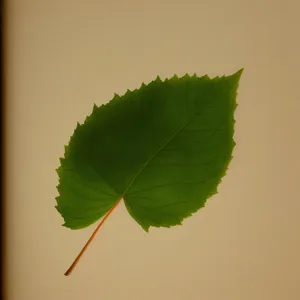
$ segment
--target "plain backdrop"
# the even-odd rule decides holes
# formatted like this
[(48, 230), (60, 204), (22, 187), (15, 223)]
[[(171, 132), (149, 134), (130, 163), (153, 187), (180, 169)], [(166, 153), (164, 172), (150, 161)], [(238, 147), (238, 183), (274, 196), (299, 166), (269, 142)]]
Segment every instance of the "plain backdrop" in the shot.
[[(300, 48), (300, 1), (233, 0), (185, 1), (157, 0), (147, 1), (129, 0), (125, 1), (31, 0), (6, 0), (5, 44), (6, 114), (7, 183), (6, 206), (6, 272), (5, 276), (7, 300), (80, 300), (84, 299), (177, 300), (300, 300), (300, 198), (299, 187), (300, 161), (300, 90), (299, 86)], [(91, 113), (93, 105), (109, 102), (115, 92), (122, 94), (152, 80), (158, 75), (164, 78), (185, 73), (211, 76), (231, 74), (244, 67), (239, 88), (235, 138), (237, 143), (228, 173), (219, 187), (219, 194), (210, 199), (205, 207), (184, 221), (183, 225), (169, 229), (151, 229), (147, 235), (130, 216), (122, 203), (109, 218), (71, 276), (65, 278), (64, 273), (96, 226), (76, 231), (62, 227), (63, 220), (55, 209), (58, 178), (55, 170), (77, 122), (81, 122)]]

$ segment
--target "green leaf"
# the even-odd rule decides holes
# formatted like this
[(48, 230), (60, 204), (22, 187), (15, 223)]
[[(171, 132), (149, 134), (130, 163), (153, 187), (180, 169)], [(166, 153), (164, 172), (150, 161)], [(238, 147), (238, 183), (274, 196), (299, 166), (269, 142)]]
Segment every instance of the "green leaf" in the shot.
[(159, 77), (147, 85), (143, 84), (139, 89), (127, 92), (122, 96), (115, 95), (110, 102), (99, 107), (95, 105), (91, 114), (82, 125), (78, 124), (65, 151), (64, 157), (58, 170), (59, 179), (57, 203), (56, 207), (64, 219), (64, 226), (74, 229), (83, 228), (93, 223), (110, 211), (122, 197), (130, 215), (148, 232), (150, 226), (161, 227), (168, 227), (181, 224), (182, 220), (203, 207), (207, 199), (217, 192), (217, 188), (228, 167), (234, 146), (234, 114), (238, 84), (242, 70), (235, 74), (211, 79), (207, 76), (199, 77), (186, 75), (181, 78), (175, 76), (162, 82)]

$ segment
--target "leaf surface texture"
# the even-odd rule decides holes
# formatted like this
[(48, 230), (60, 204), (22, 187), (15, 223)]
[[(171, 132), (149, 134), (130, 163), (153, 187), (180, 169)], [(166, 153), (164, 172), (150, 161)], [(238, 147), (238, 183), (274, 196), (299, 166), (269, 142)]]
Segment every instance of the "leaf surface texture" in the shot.
[(217, 192), (217, 188), (228, 167), (234, 146), (234, 114), (238, 84), (242, 70), (230, 76), (217, 77), (212, 79), (207, 76), (199, 77), (186, 75), (180, 78), (176, 76), (163, 81), (158, 78), (147, 85), (143, 84), (139, 89), (127, 92), (122, 96), (117, 95), (108, 103), (99, 107), (95, 105), (93, 111), (82, 125), (78, 124), (65, 150), (65, 154), (57, 171), (59, 176), (57, 209), (65, 220), (64, 226), (74, 229), (86, 227), (104, 216), (121, 197), (130, 215), (148, 232), (150, 226), (161, 227), (168, 227), (181, 224), (182, 220), (203, 207), (207, 199)]

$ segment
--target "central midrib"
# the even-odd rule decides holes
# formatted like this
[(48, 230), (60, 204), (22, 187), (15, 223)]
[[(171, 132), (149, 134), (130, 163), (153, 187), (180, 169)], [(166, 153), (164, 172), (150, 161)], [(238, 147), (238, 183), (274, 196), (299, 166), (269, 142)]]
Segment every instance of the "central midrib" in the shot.
[(179, 127), (171, 137), (160, 147), (157, 150), (145, 163), (141, 168), (136, 174), (126, 189), (123, 193), (121, 197), (122, 198), (124, 199), (124, 197), (128, 192), (136, 180), (143, 171), (154, 158), (158, 155), (160, 151), (168, 145), (184, 128), (186, 126), (187, 126), (194, 116), (193, 114), (192, 114), (183, 125)]

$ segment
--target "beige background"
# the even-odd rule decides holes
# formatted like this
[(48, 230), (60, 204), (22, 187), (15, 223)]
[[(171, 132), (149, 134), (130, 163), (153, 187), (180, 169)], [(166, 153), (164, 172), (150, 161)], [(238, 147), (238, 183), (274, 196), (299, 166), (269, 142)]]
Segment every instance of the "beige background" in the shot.
[[(146, 300), (154, 299), (191, 300), (300, 300), (300, 199), (299, 186), (300, 163), (300, 125), (299, 121), (300, 103), (299, 70), (300, 37), (299, 1), (226, 0), (192, 1), (163, 0), (143, 1), (11, 0), (6, 2), (7, 122), (8, 137), (7, 214), (7, 292), (9, 300), (115, 299)], [(187, 72), (213, 76), (233, 73), (245, 67), (239, 88), (234, 159), (219, 189), (220, 193), (209, 201), (206, 207), (184, 222), (184, 226), (170, 229), (151, 229), (148, 235), (132, 220), (122, 203), (116, 210), (102, 229), (73, 274), (67, 278), (63, 274), (96, 226), (74, 232), (61, 226), (63, 220), (54, 208), (57, 182), (56, 167), (77, 121), (82, 121), (91, 111), (93, 103), (101, 104), (110, 100), (115, 92), (123, 94), (127, 88), (135, 88), (159, 75), (163, 78)]]

